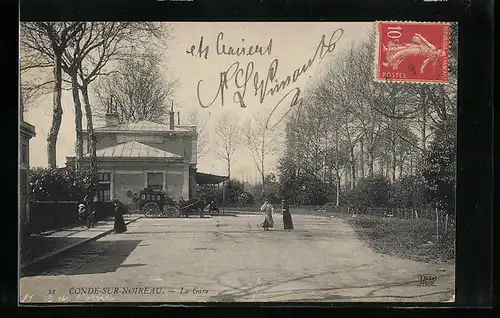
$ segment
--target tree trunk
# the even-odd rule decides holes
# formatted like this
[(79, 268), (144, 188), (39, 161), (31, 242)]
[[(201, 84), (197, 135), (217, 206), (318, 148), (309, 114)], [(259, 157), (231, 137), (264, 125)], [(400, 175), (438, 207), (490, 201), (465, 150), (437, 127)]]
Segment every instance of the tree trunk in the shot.
[(411, 147), (409, 150), (409, 171), (410, 175), (413, 175), (413, 152)]
[(75, 152), (76, 162), (81, 162), (83, 155), (83, 143), (82, 120), (82, 110), (80, 98), (79, 93), (79, 89), (77, 75), (76, 71), (71, 73), (72, 94), (75, 112), (75, 123), (76, 143), (76, 147)]
[(400, 179), (403, 175), (404, 162), (405, 162), (404, 158), (401, 154), (399, 164), (399, 177)]
[(261, 164), (261, 170), (262, 188), (262, 202), (266, 201), (265, 200), (265, 172), (264, 168), (265, 154), (265, 136), (262, 137), (261, 152), (261, 158), (260, 156)]
[(369, 153), (369, 176), (372, 177), (373, 177), (374, 171), (374, 157), (373, 150), (370, 150)]
[(341, 186), (340, 177), (337, 172), (336, 187), (336, 205), (338, 208), (339, 204), (339, 198)]
[(422, 87), (421, 90), (421, 97), (422, 119), (421, 117), (422, 123), (422, 152), (425, 156), (426, 151), (427, 135), (427, 130), (426, 132), (427, 127), (426, 122), (427, 124), (427, 108), (425, 98), (424, 87)]
[(364, 178), (365, 177), (364, 162), (364, 139), (362, 136), (360, 139), (360, 178)]
[(396, 180), (396, 169), (397, 165), (396, 150), (396, 140), (394, 132), (392, 132), (391, 137), (391, 148), (392, 158), (391, 163), (392, 181), (395, 182)]
[(85, 84), (81, 89), (84, 101), (85, 109), (87, 124), (88, 142), (88, 146), (90, 158), (90, 169), (97, 169), (97, 158), (96, 153), (97, 139), (94, 131), (92, 115), (91, 106), (88, 93), (88, 88)]
[(346, 171), (345, 176), (345, 182), (344, 187), (347, 189), (351, 189), (351, 174), (350, 172), (351, 168), (349, 165), (348, 169), (350, 170)]
[(52, 122), (48, 137), (47, 138), (47, 152), (48, 164), (50, 168), (56, 168), (57, 164), (56, 147), (58, 135), (60, 129), (62, 118), (63, 110), (61, 105), (62, 85), (62, 65), (61, 56), (60, 52), (54, 51), (54, 63), (53, 72), (54, 80), (53, 103), (53, 107)]
[(229, 158), (228, 158), (227, 162), (228, 166), (228, 179), (231, 180), (231, 162)]
[(352, 164), (351, 165), (351, 176), (352, 178), (351, 189), (353, 189), (355, 188), (356, 178), (356, 171), (355, 160), (354, 147), (351, 147), (350, 151), (350, 155)]

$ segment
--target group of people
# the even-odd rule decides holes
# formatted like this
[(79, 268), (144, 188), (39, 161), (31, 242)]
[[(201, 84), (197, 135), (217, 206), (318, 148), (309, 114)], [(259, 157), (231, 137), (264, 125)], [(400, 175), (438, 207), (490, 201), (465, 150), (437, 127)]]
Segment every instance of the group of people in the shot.
[(91, 203), (88, 198), (88, 196), (87, 195), (84, 199), (85, 204), (79, 204), (78, 209), (78, 217), (80, 221), (80, 222), (84, 222), (87, 228), (91, 228), (95, 227), (97, 222), (96, 213)]
[[(96, 226), (97, 222), (95, 209), (93, 209), (91, 204), (86, 199), (86, 204), (79, 204), (78, 209), (78, 217), (81, 222), (85, 222), (86, 228), (93, 228)], [(113, 203), (114, 230), (114, 233), (123, 233), (127, 231), (127, 228), (123, 216), (125, 212), (125, 209), (121, 203), (116, 199)]]
[[(124, 220), (125, 207), (116, 199), (113, 203), (114, 229), (114, 233), (123, 233), (127, 231), (127, 227)], [(274, 227), (274, 222), (273, 215), (275, 210), (273, 205), (267, 199), (261, 207), (261, 210), (264, 214), (265, 219), (259, 226), (263, 228), (266, 231)], [(90, 208), (86, 208), (84, 204), (80, 204), (78, 213), (81, 220), (86, 219), (87, 228), (95, 227), (96, 223), (96, 211)], [(294, 229), (293, 223), (290, 211), (288, 200), (282, 200), (282, 213), (284, 230), (289, 231)], [(215, 201), (210, 201), (210, 208), (216, 207)]]
[[(274, 228), (274, 221), (273, 217), (274, 211), (274, 207), (267, 199), (261, 207), (261, 210), (264, 214), (265, 219), (259, 226), (263, 228), (265, 232), (269, 230), (269, 228)], [(282, 211), (284, 231), (288, 231), (293, 230), (294, 228), (292, 219), (289, 206), (289, 201), (284, 199), (281, 203), (282, 203)]]

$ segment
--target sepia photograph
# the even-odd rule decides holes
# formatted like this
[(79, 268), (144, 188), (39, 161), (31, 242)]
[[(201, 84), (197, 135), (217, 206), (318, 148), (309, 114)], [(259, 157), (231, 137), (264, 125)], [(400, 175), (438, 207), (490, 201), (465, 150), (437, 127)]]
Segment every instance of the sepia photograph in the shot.
[(20, 22), (19, 34), (19, 304), (229, 302), (455, 302), (455, 212), (458, 69), (458, 23), (405, 21), (338, 22)]

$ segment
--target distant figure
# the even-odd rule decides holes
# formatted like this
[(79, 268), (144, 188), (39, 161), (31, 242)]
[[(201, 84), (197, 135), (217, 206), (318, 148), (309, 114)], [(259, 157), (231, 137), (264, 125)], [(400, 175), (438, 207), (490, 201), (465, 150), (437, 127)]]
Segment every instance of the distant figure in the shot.
[(186, 205), (186, 202), (183, 197), (181, 197), (178, 199), (178, 203), (180, 207), (182, 207)]
[(86, 222), (87, 228), (91, 228), (95, 227), (96, 223), (96, 214), (94, 208), (93, 199), (92, 202), (87, 194), (84, 199), (86, 206)]
[(85, 203), (84, 205), (83, 203), (78, 205), (78, 218), (79, 222), (83, 225), (85, 225), (86, 217), (86, 212)]
[(265, 219), (263, 223), (259, 224), (264, 230), (265, 231), (270, 229), (268, 228), (273, 228), (274, 224), (273, 218), (274, 208), (272, 204), (271, 204), (266, 200), (262, 206), (261, 207), (261, 211), (264, 212)]
[(127, 229), (123, 216), (123, 209), (117, 200), (114, 203), (114, 233), (119, 234), (119, 233), (123, 233), (127, 231)]
[(217, 205), (214, 200), (210, 200), (212, 201), (209, 204), (209, 210), (210, 214), (212, 212), (217, 212), (217, 215), (219, 215), (219, 209)]
[(180, 197), (177, 202), (179, 208), (181, 212), (181, 216), (182, 215), (185, 217), (189, 217), (189, 210), (186, 208), (184, 207), (187, 205), (185, 199), (184, 201), (183, 197)]
[(287, 230), (294, 230), (293, 223), (289, 207), (289, 202), (287, 199), (283, 199), (282, 202), (282, 209), (283, 221), (284, 229)]

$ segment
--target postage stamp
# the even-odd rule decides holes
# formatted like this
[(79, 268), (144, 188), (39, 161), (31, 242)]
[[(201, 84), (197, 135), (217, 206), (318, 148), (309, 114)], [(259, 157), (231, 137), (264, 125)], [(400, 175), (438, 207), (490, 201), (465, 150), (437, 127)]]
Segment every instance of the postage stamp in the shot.
[(411, 82), (416, 83), (448, 83), (448, 66), (450, 35), (450, 23), (423, 22), (409, 22), (389, 21), (387, 22), (377, 22), (376, 33), (377, 39), (375, 68), (375, 81)]

